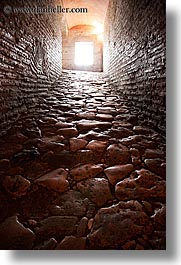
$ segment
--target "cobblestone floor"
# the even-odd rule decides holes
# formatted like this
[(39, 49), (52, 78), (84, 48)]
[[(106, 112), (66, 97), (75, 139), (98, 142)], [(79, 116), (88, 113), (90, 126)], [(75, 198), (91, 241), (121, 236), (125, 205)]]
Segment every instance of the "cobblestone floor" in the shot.
[(125, 101), (112, 90), (107, 81), (101, 74), (63, 71), (63, 75), (55, 85), (49, 96), (45, 96), (42, 100), (40, 113), (33, 118), (25, 113), (0, 141), (0, 249), (46, 249), (50, 250), (73, 249), (115, 249), (126, 250), (165, 249), (165, 199), (166, 193), (165, 170), (165, 141), (164, 137), (152, 129), (139, 124), (137, 116), (131, 112)]

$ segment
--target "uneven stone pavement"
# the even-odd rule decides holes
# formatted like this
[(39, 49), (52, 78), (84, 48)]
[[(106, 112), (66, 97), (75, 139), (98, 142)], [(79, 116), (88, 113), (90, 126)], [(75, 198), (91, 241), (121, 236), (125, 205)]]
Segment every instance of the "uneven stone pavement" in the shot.
[(48, 95), (44, 95), (36, 115), (23, 114), (5, 136), (1, 137), (0, 146), (0, 249), (22, 249), (47, 250), (75, 249), (79, 250), (90, 249), (113, 249), (128, 250), (165, 249), (165, 219), (166, 209), (165, 204), (166, 188), (165, 171), (166, 167), (165, 160), (166, 153), (164, 137), (152, 129), (144, 126), (139, 120), (135, 110), (129, 108), (127, 102), (110, 87), (106, 78), (97, 73), (91, 73), (64, 71), (62, 76), (54, 85)]

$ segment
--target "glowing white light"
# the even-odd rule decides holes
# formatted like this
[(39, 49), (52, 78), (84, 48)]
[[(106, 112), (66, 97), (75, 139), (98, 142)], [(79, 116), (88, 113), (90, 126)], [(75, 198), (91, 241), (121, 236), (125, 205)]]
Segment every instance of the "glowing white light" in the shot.
[(94, 24), (93, 22), (93, 24), (95, 28), (95, 34), (102, 34), (104, 30), (103, 27), (104, 26), (100, 23), (95, 22)]
[(93, 43), (91, 42), (75, 42), (75, 64), (79, 66), (88, 66), (93, 64)]

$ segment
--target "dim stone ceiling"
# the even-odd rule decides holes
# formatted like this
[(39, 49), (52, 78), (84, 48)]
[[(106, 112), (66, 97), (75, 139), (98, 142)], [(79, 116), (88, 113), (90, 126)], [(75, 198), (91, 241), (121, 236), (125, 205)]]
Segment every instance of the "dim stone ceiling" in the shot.
[(102, 27), (103, 28), (104, 21), (108, 6), (109, 0), (63, 0), (63, 4), (65, 8), (87, 8), (88, 12), (86, 13), (68, 13), (66, 14), (66, 18), (68, 26), (69, 29), (77, 25), (91, 25), (97, 27)]

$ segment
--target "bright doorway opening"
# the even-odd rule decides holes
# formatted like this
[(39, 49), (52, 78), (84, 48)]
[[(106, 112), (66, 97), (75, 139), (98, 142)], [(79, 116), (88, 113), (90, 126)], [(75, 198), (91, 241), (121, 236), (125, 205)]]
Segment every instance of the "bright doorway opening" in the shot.
[(80, 66), (88, 66), (93, 65), (93, 42), (75, 42), (75, 65)]

